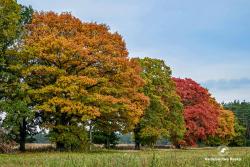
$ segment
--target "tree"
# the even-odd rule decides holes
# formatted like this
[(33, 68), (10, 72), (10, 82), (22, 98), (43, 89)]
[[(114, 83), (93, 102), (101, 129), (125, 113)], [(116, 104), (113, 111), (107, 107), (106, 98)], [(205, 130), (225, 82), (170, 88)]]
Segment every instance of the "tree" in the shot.
[(90, 132), (93, 132), (93, 143), (100, 144), (104, 144), (105, 148), (108, 148), (115, 147), (119, 139), (117, 131), (119, 131), (120, 127), (119, 122), (116, 122), (116, 118), (111, 115), (109, 116), (105, 114), (105, 116), (101, 116), (101, 117), (92, 121), (92, 131)]
[(233, 112), (229, 110), (226, 110), (222, 108), (219, 113), (218, 122), (218, 127), (214, 135), (213, 136), (209, 136), (207, 140), (206, 139), (206, 143), (213, 146), (224, 145), (228, 145), (233, 138), (234, 138), (235, 134), (234, 125), (235, 127), (235, 118)]
[(3, 56), (8, 47), (10, 47), (18, 37), (19, 34), (18, 33), (20, 29), (20, 24), (19, 24), (21, 17), (20, 12), (21, 10), (19, 5), (13, 0), (0, 0), (0, 47), (1, 63), (4, 63)]
[(18, 38), (18, 32), (20, 28), (20, 24), (19, 23), (21, 18), (20, 15), (20, 11), (21, 11), (20, 7), (15, 1), (5, 0), (0, 0), (0, 85), (1, 83), (0, 90), (0, 99), (2, 100), (4, 99), (4, 95), (5, 89), (8, 84), (7, 83), (10, 77), (8, 76), (14, 77), (9, 73), (7, 65), (8, 56), (6, 54), (6, 50), (13, 45), (14, 41)]
[[(33, 11), (32, 7), (27, 7), (17, 4), (16, 0), (0, 0), (0, 65), (1, 85), (3, 81), (3, 80), (7, 74), (6, 73), (6, 69), (8, 65), (8, 63), (6, 59), (9, 59), (10, 55), (6, 54), (6, 51), (9, 51), (9, 49), (13, 49), (13, 47), (20, 43), (20, 39), (23, 37), (24, 33), (24, 26), (29, 22), (30, 22)], [(4, 91), (1, 87), (0, 91)], [(2, 98), (1, 95), (0, 98)]]
[(112, 132), (108, 133), (104, 131), (100, 131), (98, 128), (97, 131), (93, 130), (93, 143), (98, 144), (104, 144), (105, 148), (114, 148), (117, 143), (118, 145), (119, 138), (118, 134), (114, 132)]
[(172, 78), (176, 85), (178, 95), (181, 97), (181, 101), (184, 105), (184, 115), (186, 126), (187, 132), (186, 130), (184, 141), (185, 139), (186, 144), (195, 146), (197, 142), (204, 141), (209, 135), (214, 135), (217, 129), (218, 125), (218, 119), (220, 107), (216, 102), (211, 96), (208, 91), (208, 90), (202, 87), (197, 83), (191, 79)]
[[(72, 124), (67, 126), (63, 125), (57, 125), (55, 129), (49, 133), (49, 138), (51, 142), (57, 143), (57, 148), (59, 145), (59, 150), (81, 151), (88, 150), (89, 148), (89, 142), (88, 135), (84, 126), (82, 125)], [(63, 148), (61, 147), (62, 145), (63, 147)]]
[(238, 121), (236, 117), (234, 127), (235, 134), (234, 136), (230, 141), (229, 146), (242, 146), (246, 145), (246, 135), (245, 137), (246, 132), (246, 128), (244, 126), (240, 125), (239, 121)]
[(250, 103), (248, 102), (242, 101), (244, 102), (236, 101), (236, 100), (233, 102), (225, 103), (223, 104), (224, 108), (228, 109), (229, 110), (233, 111), (238, 121), (238, 125), (237, 125), (236, 129), (242, 129), (242, 128), (246, 130), (245, 135), (245, 142), (244, 140), (245, 145), (250, 145)]
[(65, 143), (55, 139), (63, 135), (62, 127), (67, 127), (72, 125), (85, 127), (90, 120), (94, 122), (99, 120), (108, 124), (113, 127), (117, 127), (115, 130), (125, 131), (132, 128), (138, 121), (148, 103), (148, 99), (144, 94), (137, 91), (144, 85), (144, 81), (140, 77), (140, 68), (137, 63), (128, 59), (128, 53), (124, 42), (121, 36), (117, 33), (111, 33), (106, 25), (93, 23), (84, 23), (79, 20), (68, 13), (57, 14), (52, 12), (42, 12), (34, 14), (32, 23), (28, 26), (29, 34), (25, 41), (25, 51), (22, 57), (27, 66), (23, 73), (25, 77), (24, 79), (31, 89), (29, 93), (36, 105), (37, 112), (43, 115), (44, 127), (49, 128), (54, 136), (58, 149), (64, 149)]
[(34, 132), (33, 119), (34, 114), (31, 111), (28, 104), (29, 100), (25, 83), (22, 82), (22, 76), (19, 70), (23, 67), (22, 61), (17, 57), (20, 52), (22, 43), (22, 40), (25, 34), (25, 25), (31, 21), (31, 16), (33, 11), (31, 7), (27, 7), (19, 5), (13, 0), (1, 0), (0, 3), (0, 54), (0, 79), (0, 110), (6, 114), (5, 118), (2, 125), (6, 131), (7, 135), (13, 140), (14, 140), (20, 144), (20, 151), (25, 151), (25, 145), (26, 137), (30, 134)]
[(165, 65), (164, 61), (156, 59), (145, 58), (143, 59), (136, 59), (140, 64), (143, 70), (142, 69), (141, 77), (145, 79), (146, 83), (142, 90), (150, 99), (150, 104), (141, 118), (134, 131), (135, 133), (135, 137), (136, 149), (139, 149), (140, 143), (149, 145), (153, 146), (160, 137), (164, 137), (170, 139), (175, 145), (182, 138), (185, 130), (183, 117), (182, 110), (182, 105), (178, 96), (175, 91), (175, 87), (174, 83), (171, 78), (171, 71), (169, 67)]

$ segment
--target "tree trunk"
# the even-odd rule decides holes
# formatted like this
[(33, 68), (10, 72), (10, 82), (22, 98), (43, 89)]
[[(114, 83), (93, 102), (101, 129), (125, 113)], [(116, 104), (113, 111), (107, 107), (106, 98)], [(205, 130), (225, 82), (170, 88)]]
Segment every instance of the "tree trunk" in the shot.
[(140, 142), (136, 141), (135, 142), (135, 150), (140, 150)]
[(64, 151), (65, 149), (64, 143), (58, 142), (56, 142), (56, 149), (59, 151)]
[(180, 144), (176, 144), (174, 145), (176, 149), (181, 149), (181, 145)]
[(27, 133), (26, 135), (27, 127), (26, 128), (27, 124), (27, 123), (25, 119), (24, 117), (21, 124), (20, 122), (20, 128), (19, 126), (20, 134), (19, 139), (20, 137), (19, 141), (19, 145), (20, 145), (19, 149), (21, 152), (25, 152), (25, 143), (26, 137)]
[(106, 148), (109, 149), (110, 149), (110, 135), (108, 134), (106, 142)]
[[(62, 135), (63, 132), (59, 131), (57, 128), (58, 125), (67, 126), (68, 122), (66, 119), (66, 115), (67, 117), (66, 113), (62, 113), (60, 120), (56, 122), (56, 128), (55, 126), (54, 130), (57, 134), (58, 136)], [(57, 141), (56, 144), (56, 149), (59, 151), (65, 151), (65, 143), (64, 143), (61, 141)], [(56, 111), (57, 111), (59, 110), (57, 106)]]
[(135, 150), (140, 150), (140, 145), (141, 143), (139, 134), (140, 130), (140, 124), (137, 124), (135, 127), (134, 132), (135, 146)]
[(93, 141), (92, 132), (92, 122), (90, 119), (89, 128), (89, 135), (90, 143), (89, 148), (91, 152), (92, 149), (92, 139)]

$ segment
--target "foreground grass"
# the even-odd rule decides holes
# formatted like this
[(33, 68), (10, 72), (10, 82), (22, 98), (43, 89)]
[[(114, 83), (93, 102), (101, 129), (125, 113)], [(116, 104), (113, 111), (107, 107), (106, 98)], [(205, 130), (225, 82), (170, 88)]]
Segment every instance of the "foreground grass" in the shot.
[[(250, 167), (250, 148), (230, 148), (230, 152), (227, 157), (222, 157), (218, 155), (216, 147), (211, 149), (200, 149), (178, 150), (169, 149), (167, 150), (158, 150), (136, 151), (108, 151), (85, 153), (72, 153), (66, 152), (62, 153), (58, 152), (38, 153), (10, 154), (0, 154), (0, 167), (22, 167), (37, 166), (41, 167), (45, 166), (58, 167), (143, 167), (147, 166), (152, 167), (172, 167), (176, 166), (181, 167), (212, 167), (216, 166), (221, 167)], [(224, 160), (217, 161), (208, 161), (204, 158), (224, 158)], [(225, 160), (230, 157), (239, 159), (237, 161), (229, 160), (231, 161)]]

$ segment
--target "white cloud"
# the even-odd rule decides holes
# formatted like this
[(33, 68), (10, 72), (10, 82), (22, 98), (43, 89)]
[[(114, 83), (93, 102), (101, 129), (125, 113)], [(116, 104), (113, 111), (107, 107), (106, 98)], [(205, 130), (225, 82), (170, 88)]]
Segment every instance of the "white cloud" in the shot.
[(235, 79), (227, 80), (223, 79), (217, 80), (210, 80), (202, 83), (200, 84), (207, 88), (209, 89), (209, 90), (216, 99), (221, 102), (223, 101), (225, 102), (229, 102), (234, 100), (238, 100), (243, 101), (243, 100), (250, 101), (250, 78), (242, 78), (240, 79)]

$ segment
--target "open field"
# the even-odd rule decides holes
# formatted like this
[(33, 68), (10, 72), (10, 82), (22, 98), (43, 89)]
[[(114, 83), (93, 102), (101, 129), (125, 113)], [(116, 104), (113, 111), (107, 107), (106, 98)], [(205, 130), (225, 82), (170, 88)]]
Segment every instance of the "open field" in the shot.
[[(117, 167), (138, 167), (151, 166), (149, 167), (157, 166), (161, 167), (162, 166), (173, 167), (171, 166), (186, 167), (192, 167), (196, 166), (201, 167), (215, 166), (222, 167), (250, 167), (250, 148), (230, 148), (230, 153), (226, 156), (219, 156), (216, 148), (204, 148), (202, 149), (174, 150), (174, 149), (157, 150), (132, 151), (102, 151), (87, 153), (74, 153), (66, 152), (62, 153), (58, 152), (36, 153), (28, 153), (4, 154), (0, 154), (0, 167), (19, 167), (37, 166), (76, 167)], [(211, 158), (217, 158), (217, 161), (212, 161)], [(210, 158), (210, 160), (205, 160), (205, 158)]]

